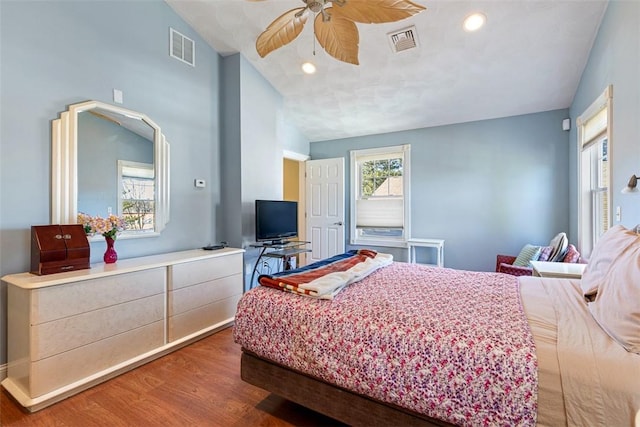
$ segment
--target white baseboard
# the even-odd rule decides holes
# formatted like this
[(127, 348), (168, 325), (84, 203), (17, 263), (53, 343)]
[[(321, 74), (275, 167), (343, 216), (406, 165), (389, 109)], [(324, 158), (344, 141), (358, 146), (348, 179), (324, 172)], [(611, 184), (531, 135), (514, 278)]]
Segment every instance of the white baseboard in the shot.
[(0, 365), (0, 381), (4, 380), (6, 378), (7, 372), (7, 364), (2, 364), (4, 365)]

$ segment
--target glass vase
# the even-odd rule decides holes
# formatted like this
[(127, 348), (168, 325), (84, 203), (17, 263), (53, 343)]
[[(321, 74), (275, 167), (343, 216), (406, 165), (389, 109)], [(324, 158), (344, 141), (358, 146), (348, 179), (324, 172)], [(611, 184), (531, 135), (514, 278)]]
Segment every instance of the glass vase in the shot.
[(104, 262), (108, 264), (115, 263), (117, 260), (117, 253), (114, 247), (115, 242), (115, 238), (107, 237), (105, 236), (107, 247), (103, 257)]

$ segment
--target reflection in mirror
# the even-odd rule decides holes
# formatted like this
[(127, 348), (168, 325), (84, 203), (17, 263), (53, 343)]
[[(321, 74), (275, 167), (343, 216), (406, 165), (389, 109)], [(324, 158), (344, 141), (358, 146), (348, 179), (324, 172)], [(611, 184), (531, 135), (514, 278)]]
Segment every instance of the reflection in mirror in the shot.
[(168, 198), (168, 146), (158, 126), (143, 114), (95, 101), (71, 105), (69, 110), (61, 114), (61, 118), (53, 121), (52, 130), (52, 223), (76, 223), (77, 212), (105, 217), (112, 213), (124, 217), (127, 225), (120, 238), (156, 235), (163, 229), (169, 218)]
[(154, 232), (154, 156), (153, 143), (154, 131), (152, 127), (140, 120), (119, 114), (108, 112), (97, 108), (78, 114), (78, 211), (93, 216), (99, 215), (104, 217), (112, 213), (125, 218), (126, 224), (125, 232), (136, 231)]
[(119, 215), (125, 218), (127, 230), (149, 232), (153, 232), (154, 228), (155, 207), (155, 197), (154, 168), (152, 163), (141, 163), (122, 160), (118, 160), (118, 175), (117, 179), (118, 185), (118, 199)]

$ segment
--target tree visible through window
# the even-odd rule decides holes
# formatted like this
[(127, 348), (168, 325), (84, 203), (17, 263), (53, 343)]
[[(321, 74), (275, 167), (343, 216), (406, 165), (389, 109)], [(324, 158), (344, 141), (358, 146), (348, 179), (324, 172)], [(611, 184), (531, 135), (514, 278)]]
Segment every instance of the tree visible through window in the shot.
[(125, 230), (154, 231), (155, 207), (155, 185), (153, 165), (142, 163), (123, 161), (119, 161), (120, 193), (120, 215), (124, 217), (127, 225)]
[(362, 163), (361, 174), (361, 193), (363, 197), (374, 197), (403, 196), (403, 190), (402, 180), (403, 162), (402, 158), (392, 158), (394, 159), (374, 160), (366, 161)]
[(384, 246), (402, 246), (408, 236), (409, 214), (408, 216), (409, 162), (410, 146), (406, 145), (375, 149), (351, 151), (352, 189), (351, 216), (351, 244), (366, 244)]

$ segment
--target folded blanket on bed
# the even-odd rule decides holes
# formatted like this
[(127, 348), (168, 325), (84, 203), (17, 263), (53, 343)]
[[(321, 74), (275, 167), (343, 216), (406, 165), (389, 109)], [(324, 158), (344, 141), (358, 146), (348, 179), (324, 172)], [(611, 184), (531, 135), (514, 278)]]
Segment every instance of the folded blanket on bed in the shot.
[(345, 287), (364, 278), (381, 267), (392, 264), (393, 259), (392, 255), (379, 253), (374, 250), (354, 250), (293, 270), (289, 270), (271, 275), (260, 275), (258, 281), (261, 285), (301, 295), (324, 299), (331, 299)]

